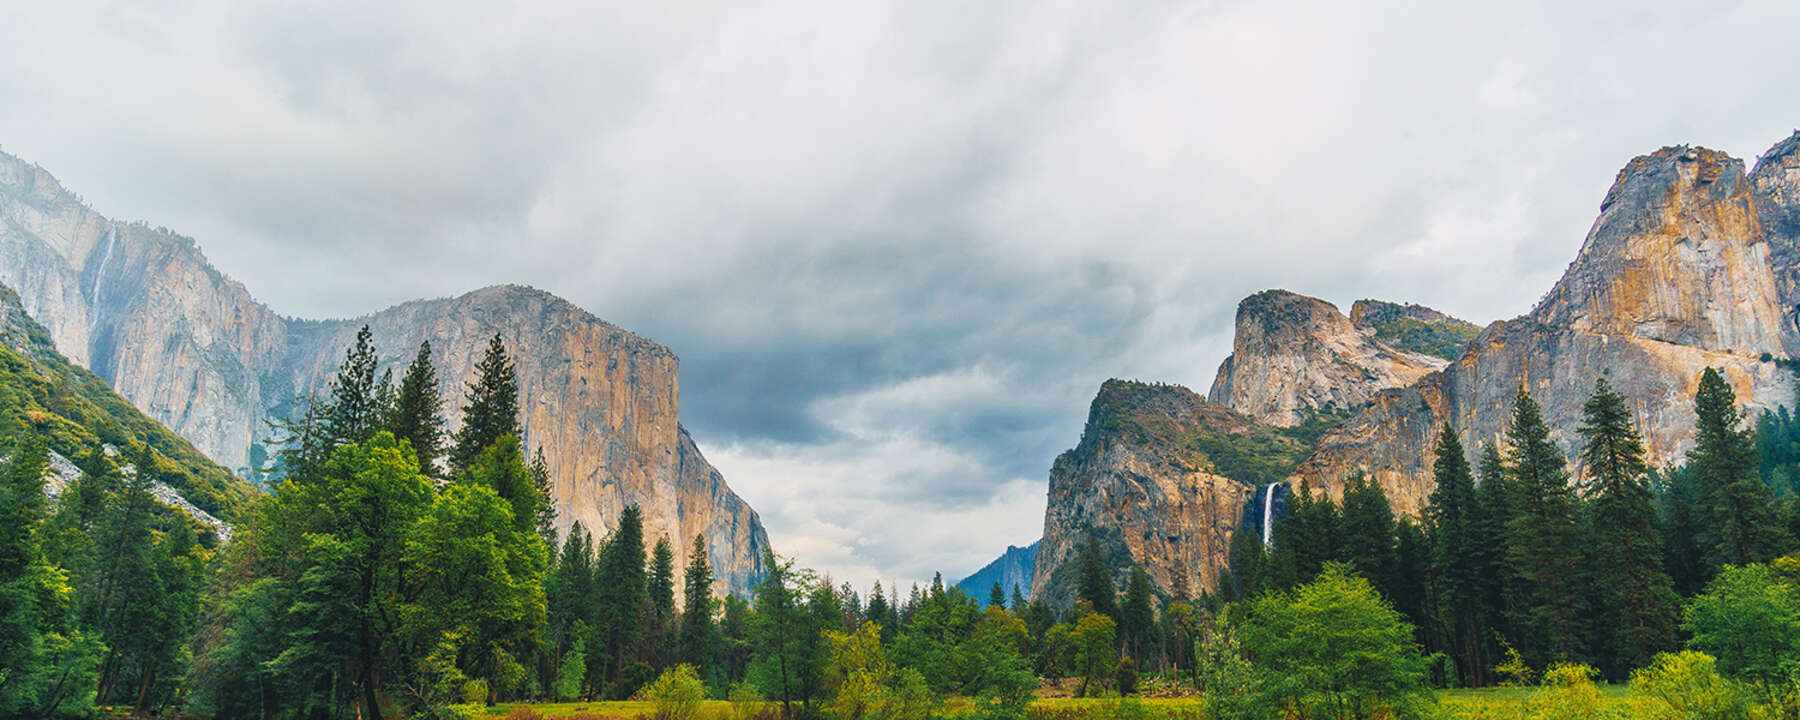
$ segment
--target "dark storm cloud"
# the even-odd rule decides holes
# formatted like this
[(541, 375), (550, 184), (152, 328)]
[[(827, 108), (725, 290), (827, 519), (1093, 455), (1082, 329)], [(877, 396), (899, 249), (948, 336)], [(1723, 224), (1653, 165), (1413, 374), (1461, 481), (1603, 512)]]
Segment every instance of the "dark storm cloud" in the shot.
[(1227, 348), (1237, 299), (1277, 285), (1347, 304), (1363, 296), (1420, 302), (1481, 322), (1523, 313), (1571, 259), (1614, 173), (1633, 155), (1688, 141), (1753, 156), (1800, 123), (1800, 98), (1784, 88), (1798, 10), (1784, 3), (1514, 3), (1477, 9), (1410, 3), (776, 3), (551, 4), (331, 3), (25, 4), (0, 23), (0, 143), (49, 168), (108, 215), (166, 225), (194, 236), (215, 262), (285, 314), (337, 317), (504, 281), (536, 284), (673, 349), (682, 357), (683, 421), (736, 488), (763, 514), (778, 549), (858, 583), (965, 572), (1040, 531), (1045, 475), (1054, 456), (1077, 441), (1091, 395), (1108, 376), (1179, 382), (1204, 392)]

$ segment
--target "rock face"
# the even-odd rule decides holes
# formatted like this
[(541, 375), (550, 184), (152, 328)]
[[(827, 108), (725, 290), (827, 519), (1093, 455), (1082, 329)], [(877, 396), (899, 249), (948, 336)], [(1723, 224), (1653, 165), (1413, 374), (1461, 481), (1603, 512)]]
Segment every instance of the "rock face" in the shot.
[(1275, 426), (1294, 426), (1304, 421), (1312, 409), (1350, 409), (1364, 403), (1376, 390), (1407, 385), (1445, 364), (1443, 359), (1392, 347), (1375, 339), (1373, 330), (1363, 331), (1329, 302), (1281, 290), (1268, 290), (1243, 299), (1237, 310), (1233, 352), (1221, 365), (1209, 394), (1210, 400)]
[(1030, 600), (1034, 561), (1041, 540), (1023, 548), (1010, 546), (1002, 556), (955, 584), (976, 600), (985, 601), (996, 583), (1007, 593), (1010, 601), (1012, 591), (1017, 588), (1025, 599)]
[(1741, 161), (1704, 148), (1672, 147), (1633, 160), (1620, 173), (1601, 206), (1601, 214), (1565, 275), (1529, 315), (1487, 327), (1457, 361), (1409, 386), (1380, 393), (1345, 424), (1322, 439), (1319, 449), (1296, 473), (1336, 493), (1338, 484), (1352, 469), (1368, 470), (1385, 486), (1398, 510), (1416, 513), (1430, 491), (1429, 452), (1435, 427), (1450, 422), (1469, 446), (1500, 442), (1515, 391), (1524, 386), (1543, 406), (1545, 418), (1572, 459), (1582, 403), (1602, 376), (1631, 400), (1653, 464), (1678, 460), (1692, 444), (1692, 397), (1703, 369), (1720, 367), (1742, 401), (1753, 411), (1794, 403), (1792, 377), (1773, 361), (1795, 349), (1794, 296), (1795, 141), (1791, 138), (1770, 151), (1754, 176), (1746, 178)]
[(1227, 477), (1206, 449), (1220, 442), (1269, 432), (1250, 417), (1209, 401), (1184, 387), (1108, 380), (1094, 399), (1078, 446), (1058, 456), (1051, 471), (1045, 524), (1032, 575), (1032, 596), (1066, 607), (1075, 584), (1073, 559), (1091, 535), (1100, 542), (1121, 587), (1131, 564), (1143, 564), (1157, 586), (1170, 593), (1195, 595), (1213, 586), (1225, 561), (1230, 535), (1257, 485)]
[[(592, 532), (605, 533), (624, 505), (642, 506), (649, 540), (666, 533), (677, 548), (677, 571), (686, 564), (686, 548), (697, 534), (707, 538), (719, 592), (747, 593), (761, 575), (767, 537), (755, 512), (731, 491), (678, 422), (677, 357), (665, 347), (617, 328), (548, 293), (517, 286), (494, 286), (453, 298), (409, 302), (362, 318), (322, 322), (283, 318), (256, 301), (242, 285), (213, 269), (190, 240), (163, 229), (108, 220), (88, 208), (42, 169), (0, 153), (0, 281), (16, 287), (28, 312), (45, 324), (58, 349), (113, 385), (120, 394), (221, 463), (251, 478), (266, 457), (267, 420), (285, 416), (297, 396), (322, 390), (361, 325), (370, 325), (385, 366), (400, 374), (421, 341), (430, 340), (447, 404), (457, 406), (487, 339), (498, 331), (517, 363), (525, 444), (543, 448), (552, 474), (561, 530), (578, 521)], [(460, 422), (459, 409), (447, 412), (452, 428)]]
[(1413, 304), (1402, 304), (1366, 299), (1354, 302), (1350, 316), (1352, 325), (1379, 343), (1395, 349), (1440, 358), (1447, 361), (1459, 357), (1468, 344), (1482, 330), (1479, 326), (1447, 315), (1427, 307)]

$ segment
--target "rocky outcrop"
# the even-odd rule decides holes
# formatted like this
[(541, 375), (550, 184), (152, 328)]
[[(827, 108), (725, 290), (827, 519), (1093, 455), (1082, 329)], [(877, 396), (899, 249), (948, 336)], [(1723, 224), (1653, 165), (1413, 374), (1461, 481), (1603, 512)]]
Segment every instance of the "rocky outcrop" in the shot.
[(1362, 404), (1377, 390), (1407, 385), (1445, 364), (1443, 359), (1390, 347), (1361, 330), (1329, 302), (1281, 290), (1267, 290), (1244, 299), (1238, 306), (1233, 352), (1221, 365), (1208, 396), (1212, 402), (1222, 404), (1268, 424), (1291, 427), (1305, 421), (1312, 411), (1324, 409), (1347, 410)]
[(1298, 457), (1305, 448), (1247, 416), (1212, 402), (1183, 387), (1108, 380), (1093, 401), (1079, 444), (1056, 459), (1051, 472), (1044, 530), (1032, 576), (1032, 596), (1058, 606), (1067, 606), (1075, 583), (1073, 558), (1091, 536), (1100, 542), (1121, 588), (1129, 567), (1144, 566), (1155, 584), (1166, 592), (1194, 596), (1213, 586), (1225, 561), (1230, 535), (1258, 484), (1239, 477), (1228, 451), (1245, 446), (1289, 443)]
[(1447, 361), (1459, 357), (1468, 344), (1481, 330), (1480, 326), (1450, 316), (1430, 308), (1414, 304), (1400, 304), (1364, 298), (1353, 303), (1350, 319), (1353, 326), (1379, 343), (1398, 350), (1440, 358)]
[[(499, 332), (517, 363), (525, 444), (543, 448), (552, 475), (561, 529), (575, 522), (602, 535), (628, 503), (644, 508), (647, 538), (667, 534), (676, 545), (678, 571), (686, 562), (685, 548), (697, 534), (707, 538), (720, 591), (747, 593), (759, 576), (768, 541), (755, 512), (728, 488), (679, 423), (678, 359), (669, 349), (616, 327), (548, 293), (517, 286), (491, 287), (453, 298), (409, 302), (362, 318), (321, 322), (283, 318), (253, 299), (243, 286), (211, 268), (192, 241), (163, 229), (108, 220), (91, 210), (42, 169), (0, 153), (0, 281), (17, 287), (28, 312), (42, 321), (59, 349), (113, 385), (124, 397), (242, 476), (254, 478), (266, 458), (267, 420), (286, 416), (296, 397), (322, 390), (360, 325), (371, 326), (385, 366), (402, 372), (420, 341), (430, 340), (446, 397), (456, 406), (487, 338)], [(453, 428), (461, 421), (453, 406), (448, 418)]]
[(979, 600), (986, 600), (994, 585), (998, 584), (1010, 599), (1015, 587), (1025, 599), (1029, 601), (1036, 554), (1040, 543), (1035, 542), (1026, 547), (1008, 546), (1007, 550), (997, 559), (955, 584), (970, 596)]
[(1554, 435), (1573, 459), (1581, 406), (1601, 376), (1631, 400), (1653, 464), (1678, 460), (1692, 444), (1692, 397), (1703, 369), (1718, 366), (1751, 411), (1794, 403), (1792, 377), (1772, 360), (1787, 355), (1795, 343), (1791, 291), (1793, 240), (1782, 235), (1783, 222), (1792, 216), (1792, 139), (1774, 149), (1752, 183), (1741, 162), (1717, 151), (1676, 146), (1634, 159), (1619, 175), (1602, 204), (1600, 216), (1565, 275), (1529, 315), (1486, 328), (1455, 362), (1407, 387), (1382, 392), (1340, 428), (1328, 434), (1296, 474), (1332, 491), (1354, 469), (1369, 471), (1385, 486), (1399, 511), (1417, 512), (1431, 488), (1430, 447), (1435, 428), (1449, 422), (1469, 447), (1500, 442), (1515, 392), (1523, 386), (1539, 401)]

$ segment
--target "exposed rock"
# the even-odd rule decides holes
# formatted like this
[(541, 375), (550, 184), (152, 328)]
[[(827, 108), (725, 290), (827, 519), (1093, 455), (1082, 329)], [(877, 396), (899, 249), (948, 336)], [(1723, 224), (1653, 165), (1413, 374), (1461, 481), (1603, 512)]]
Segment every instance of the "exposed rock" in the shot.
[(1257, 484), (1233, 478), (1202, 448), (1254, 436), (1269, 442), (1269, 430), (1243, 414), (1208, 401), (1184, 387), (1108, 380), (1093, 401), (1079, 445), (1057, 457), (1051, 472), (1045, 524), (1032, 575), (1032, 596), (1065, 607), (1075, 585), (1073, 558), (1091, 534), (1101, 542), (1121, 588), (1129, 566), (1143, 565), (1156, 585), (1169, 593), (1194, 595), (1213, 586), (1225, 560), (1230, 534)]
[(1481, 330), (1480, 326), (1449, 316), (1430, 308), (1414, 304), (1401, 304), (1365, 299), (1353, 303), (1350, 320), (1356, 328), (1379, 343), (1395, 349), (1450, 360), (1460, 356), (1468, 344)]
[(1031, 598), (1031, 588), (1035, 558), (1041, 540), (1023, 548), (1011, 546), (997, 559), (957, 583), (956, 586), (974, 598), (985, 601), (996, 582), (1009, 597), (1016, 587), (1027, 601)]
[(1441, 358), (1395, 349), (1358, 330), (1332, 303), (1282, 290), (1268, 290), (1245, 298), (1238, 306), (1233, 352), (1221, 366), (1209, 393), (1210, 400), (1276, 426), (1294, 426), (1306, 420), (1310, 411), (1321, 409), (1350, 409), (1364, 403), (1376, 390), (1407, 385), (1445, 364)]
[(213, 269), (190, 240), (163, 229), (108, 220), (85, 206), (41, 169), (0, 153), (0, 280), (17, 288), (29, 313), (40, 319), (64, 354), (87, 366), (145, 412), (244, 477), (254, 477), (266, 454), (267, 420), (286, 415), (295, 396), (323, 389), (361, 324), (371, 325), (384, 365), (401, 373), (421, 340), (431, 341), (453, 428), (460, 422), (461, 393), (488, 338), (498, 331), (517, 363), (525, 444), (543, 448), (551, 471), (562, 530), (576, 521), (597, 534), (606, 533), (625, 504), (642, 506), (649, 541), (665, 533), (677, 547), (677, 571), (686, 564), (686, 548), (696, 534), (707, 537), (719, 591), (747, 593), (761, 574), (761, 559), (768, 542), (756, 513), (732, 493), (678, 423), (677, 356), (660, 345), (617, 328), (548, 293), (516, 286), (491, 287), (454, 298), (416, 301), (350, 320), (311, 321), (283, 318), (256, 301), (242, 285)]
[[(1753, 410), (1794, 403), (1792, 377), (1771, 361), (1795, 343), (1791, 319), (1785, 320), (1780, 285), (1764, 218), (1783, 214), (1777, 209), (1761, 209), (1739, 161), (1703, 148), (1672, 147), (1633, 160), (1620, 174), (1605, 199), (1600, 216), (1564, 277), (1529, 315), (1486, 328), (1458, 361), (1408, 387), (1383, 392), (1345, 424), (1328, 435), (1297, 474), (1337, 494), (1342, 479), (1355, 468), (1369, 471), (1387, 488), (1397, 510), (1416, 513), (1431, 490), (1430, 447), (1437, 426), (1452, 423), (1469, 447), (1500, 442), (1514, 394), (1523, 385), (1540, 402), (1553, 435), (1573, 460), (1581, 406), (1601, 376), (1630, 399), (1653, 464), (1679, 460), (1692, 444), (1692, 399), (1701, 373), (1707, 366), (1721, 367), (1741, 401)], [(1780, 177), (1793, 171), (1770, 168), (1764, 183), (1766, 197), (1777, 194)]]

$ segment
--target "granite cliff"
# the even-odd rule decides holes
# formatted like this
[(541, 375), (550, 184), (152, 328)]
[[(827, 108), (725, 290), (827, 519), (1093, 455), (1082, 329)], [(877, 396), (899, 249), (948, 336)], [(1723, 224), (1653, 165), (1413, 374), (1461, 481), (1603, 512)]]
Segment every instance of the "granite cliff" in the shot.
[[(419, 342), (430, 339), (445, 397), (457, 406), (485, 340), (500, 332), (517, 363), (525, 444), (543, 448), (552, 474), (560, 528), (576, 523), (603, 534), (626, 504), (642, 506), (649, 540), (665, 534), (676, 544), (678, 571), (695, 534), (707, 537), (719, 592), (747, 593), (759, 577), (768, 540), (755, 512), (731, 491), (679, 422), (678, 358), (665, 347), (615, 327), (548, 293), (517, 286), (490, 287), (457, 297), (410, 302), (360, 318), (320, 321), (284, 318), (255, 300), (243, 286), (210, 266), (193, 242), (166, 229), (110, 220), (93, 211), (39, 167), (0, 153), (0, 281), (17, 288), (27, 312), (43, 324), (58, 350), (111, 384), (122, 396), (243, 477), (255, 478), (268, 450), (266, 420), (286, 415), (295, 397), (322, 389), (360, 325), (371, 326), (385, 366), (400, 374)], [(453, 428), (461, 419), (453, 406), (448, 418)]]
[[(1628, 162), (1606, 194), (1597, 220), (1562, 278), (1528, 314), (1481, 329), (1423, 307), (1362, 300), (1347, 319), (1328, 303), (1283, 291), (1260, 292), (1240, 304), (1232, 356), (1221, 367), (1208, 403), (1175, 386), (1106, 386), (1095, 400), (1080, 445), (1058, 458), (1051, 472), (1045, 532), (1035, 569), (1034, 590), (1067, 600), (1067, 561), (1089, 534), (1101, 539), (1119, 575), (1133, 562), (1143, 564), (1166, 593), (1208, 587), (1225, 563), (1225, 544), (1259, 488), (1305, 481), (1336, 496), (1349, 473), (1366, 470), (1384, 486), (1398, 512), (1417, 514), (1433, 487), (1428, 466), (1436, 430), (1448, 422), (1471, 449), (1501, 440), (1514, 395), (1523, 386), (1539, 400), (1555, 437), (1573, 461), (1581, 405), (1601, 376), (1629, 398), (1653, 463), (1678, 461), (1692, 445), (1692, 394), (1705, 367), (1720, 367), (1750, 412), (1794, 403), (1794, 376), (1777, 361), (1800, 354), (1800, 133), (1775, 144), (1747, 174), (1742, 162), (1716, 150), (1683, 146), (1666, 148)], [(1272, 437), (1295, 443), (1284, 450)]]
[[(1281, 290), (1269, 290), (1246, 297), (1237, 308), (1233, 353), (1222, 363), (1207, 397), (1268, 424), (1291, 426), (1299, 424), (1314, 410), (1353, 408), (1367, 401), (1375, 390), (1406, 385), (1446, 364), (1442, 358), (1401, 349), (1378, 340), (1371, 325), (1355, 323), (1326, 301)], [(1368, 300), (1358, 304), (1360, 318), (1381, 320), (1384, 325), (1400, 323), (1385, 316), (1405, 312), (1405, 307), (1381, 302), (1382, 317), (1376, 318)]]

